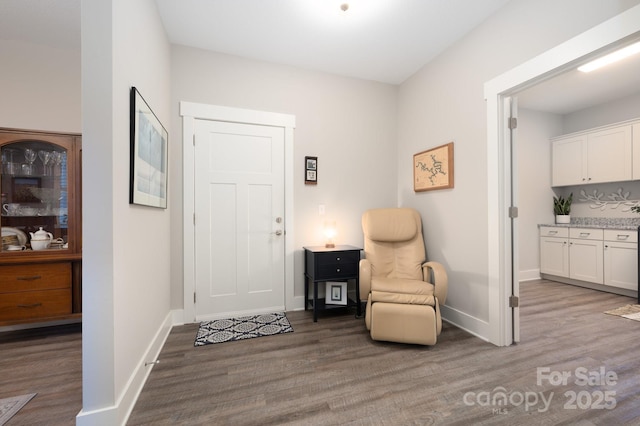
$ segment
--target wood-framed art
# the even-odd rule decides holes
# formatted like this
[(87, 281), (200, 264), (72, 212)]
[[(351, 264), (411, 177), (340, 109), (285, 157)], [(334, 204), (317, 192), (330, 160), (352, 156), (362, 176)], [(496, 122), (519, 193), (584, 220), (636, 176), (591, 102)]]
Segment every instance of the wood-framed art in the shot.
[(317, 163), (318, 159), (314, 156), (305, 156), (305, 184), (317, 184)]
[(132, 86), (130, 96), (130, 203), (160, 208), (167, 208), (168, 157), (168, 133), (137, 89)]
[(325, 297), (325, 304), (347, 305), (347, 282), (326, 282)]
[(413, 157), (414, 192), (417, 192), (449, 188), (454, 188), (454, 155), (453, 142), (417, 153)]

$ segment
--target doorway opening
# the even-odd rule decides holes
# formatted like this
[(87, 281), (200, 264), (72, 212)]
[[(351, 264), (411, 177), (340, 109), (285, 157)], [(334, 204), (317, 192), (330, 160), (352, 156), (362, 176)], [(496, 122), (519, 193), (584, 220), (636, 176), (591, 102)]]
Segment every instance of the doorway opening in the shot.
[[(539, 83), (560, 75), (578, 65), (639, 38), (640, 34), (640, 6), (636, 6), (490, 81), (485, 84), (485, 96), (487, 103), (487, 154), (488, 176), (488, 234), (493, 237), (488, 241), (489, 264), (489, 340), (500, 347), (512, 344), (519, 331), (513, 329), (518, 325), (518, 309), (510, 307), (512, 281), (517, 262), (513, 255), (520, 243), (511, 230), (512, 221), (510, 214), (512, 179), (511, 153), (509, 143), (510, 133), (504, 100)], [(514, 282), (514, 295), (518, 296), (519, 289), (518, 282)]]

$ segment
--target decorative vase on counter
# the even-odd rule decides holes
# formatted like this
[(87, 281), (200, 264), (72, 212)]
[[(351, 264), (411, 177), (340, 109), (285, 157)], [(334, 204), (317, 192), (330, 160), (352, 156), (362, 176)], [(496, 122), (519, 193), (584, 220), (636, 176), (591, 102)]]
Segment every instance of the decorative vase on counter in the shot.
[(570, 215), (556, 215), (555, 218), (556, 224), (570, 224)]

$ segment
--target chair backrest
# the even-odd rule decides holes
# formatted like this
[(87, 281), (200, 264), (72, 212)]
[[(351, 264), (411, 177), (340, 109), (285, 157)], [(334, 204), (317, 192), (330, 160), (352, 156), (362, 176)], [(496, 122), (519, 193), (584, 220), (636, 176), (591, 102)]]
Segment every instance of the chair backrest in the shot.
[(423, 279), (421, 266), (426, 257), (422, 231), (422, 227), (420, 215), (416, 210), (409, 208), (386, 208), (367, 210), (362, 217), (362, 225), (364, 236), (364, 245), (365, 257), (370, 261), (372, 277), (379, 277), (413, 279)]

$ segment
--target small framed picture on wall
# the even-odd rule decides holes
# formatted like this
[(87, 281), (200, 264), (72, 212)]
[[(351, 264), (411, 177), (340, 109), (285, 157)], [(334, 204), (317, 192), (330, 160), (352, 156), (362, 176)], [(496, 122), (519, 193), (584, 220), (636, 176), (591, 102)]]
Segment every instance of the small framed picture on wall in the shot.
[(305, 156), (305, 184), (317, 184), (317, 157), (313, 156)]

